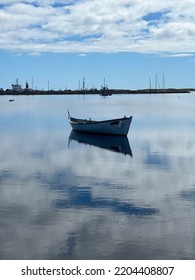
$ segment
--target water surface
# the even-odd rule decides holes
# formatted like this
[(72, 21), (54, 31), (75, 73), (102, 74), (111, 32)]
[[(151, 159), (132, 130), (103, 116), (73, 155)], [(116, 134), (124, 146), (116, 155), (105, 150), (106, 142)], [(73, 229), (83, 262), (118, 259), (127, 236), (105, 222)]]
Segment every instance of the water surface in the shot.
[[(156, 95), (118, 95), (105, 98), (98, 96), (14, 96), (14, 102), (9, 102), (10, 97), (0, 96), (0, 214), (0, 259), (195, 259), (195, 128), (195, 93), (190, 94)], [(74, 117), (102, 119), (133, 115), (133, 121), (127, 138), (123, 139), (112, 137), (103, 138), (85, 137), (72, 133), (67, 118), (67, 108)]]

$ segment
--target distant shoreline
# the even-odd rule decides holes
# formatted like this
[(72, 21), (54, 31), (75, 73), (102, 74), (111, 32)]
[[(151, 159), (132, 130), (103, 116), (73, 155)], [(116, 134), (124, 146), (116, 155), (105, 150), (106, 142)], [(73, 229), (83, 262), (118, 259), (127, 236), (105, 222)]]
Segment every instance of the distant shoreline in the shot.
[(190, 93), (191, 91), (195, 91), (195, 89), (191, 88), (183, 88), (181, 89), (169, 88), (167, 89), (144, 89), (136, 90), (116, 89), (103, 89), (97, 90), (99, 89), (79, 90), (40, 90), (24, 89), (20, 91), (8, 90), (10, 89), (6, 90), (1, 89), (0, 91), (0, 95), (89, 95), (91, 94), (96, 95), (107, 96), (117, 94), (121, 95), (122, 94), (167, 94), (180, 93), (178, 94), (185, 93)]

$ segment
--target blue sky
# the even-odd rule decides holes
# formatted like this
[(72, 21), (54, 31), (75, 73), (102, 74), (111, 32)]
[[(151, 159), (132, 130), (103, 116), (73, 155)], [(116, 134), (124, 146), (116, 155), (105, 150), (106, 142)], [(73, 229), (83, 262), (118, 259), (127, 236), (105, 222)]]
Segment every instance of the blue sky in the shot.
[(163, 74), (166, 87), (195, 87), (194, 71), (195, 67), (195, 2), (191, 0), (182, 1), (178, 0), (144, 0), (66, 0), (62, 1), (46, 0), (29, 1), (4, 0), (0, 2), (0, 60), (1, 67), (0, 88), (10, 88), (12, 83), (18, 78), (23, 87), (26, 80), (34, 87), (47, 89), (49, 80), (50, 88), (57, 89), (77, 89), (85, 76), (87, 88), (95, 87), (100, 88), (103, 83), (104, 76), (109, 88), (120, 88), (133, 89), (148, 88), (150, 79), (153, 87), (155, 87), (155, 75), (157, 75), (159, 87), (162, 87)]

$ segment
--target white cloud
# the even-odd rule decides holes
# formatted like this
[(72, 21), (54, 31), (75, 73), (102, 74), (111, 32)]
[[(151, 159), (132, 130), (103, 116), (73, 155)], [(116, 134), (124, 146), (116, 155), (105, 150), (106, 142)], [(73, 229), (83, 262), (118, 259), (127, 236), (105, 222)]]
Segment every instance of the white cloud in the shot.
[(34, 53), (30, 53), (27, 55), (32, 56), (40, 56), (42, 54), (38, 52), (32, 52)]
[(78, 55), (80, 56), (78, 57), (86, 57), (87, 56), (86, 53), (82, 53)]
[(174, 54), (169, 53), (171, 54), (166, 54), (165, 56), (165, 54), (162, 56), (169, 57), (185, 57), (194, 56), (194, 54), (192, 53), (172, 53)]
[(162, 0), (157, 1), (155, 0), (144, 1), (138, 0), (106, 0), (55, 1), (43, 0), (32, 1), (2, 0), (0, 6), (0, 48), (12, 51), (21, 52), (76, 52), (80, 53), (91, 52), (122, 52), (127, 51), (132, 52), (169, 53), (194, 53), (195, 45), (195, 4), (193, 0), (180, 1), (170, 0), (169, 2)]

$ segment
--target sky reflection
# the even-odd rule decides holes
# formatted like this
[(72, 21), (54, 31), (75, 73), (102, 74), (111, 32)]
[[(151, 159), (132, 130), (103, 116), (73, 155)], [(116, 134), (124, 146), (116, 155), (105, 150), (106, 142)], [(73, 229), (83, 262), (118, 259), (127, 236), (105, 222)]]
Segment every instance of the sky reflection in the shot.
[[(118, 115), (124, 112), (133, 103), (134, 118), (128, 137), (128, 141), (131, 145), (133, 157), (109, 150), (96, 145), (85, 145), (73, 140), (68, 147), (69, 137), (71, 130), (67, 121), (64, 108), (74, 106), (82, 116), (87, 114), (86, 107), (93, 107), (95, 115), (100, 115), (99, 105), (103, 100), (99, 97), (82, 99), (78, 97), (44, 97), (21, 97), (11, 104), (2, 99), (3, 109), (0, 114), (1, 149), (0, 154), (0, 259), (190, 259), (195, 258), (194, 188), (195, 182), (194, 167), (195, 155), (195, 133), (193, 129), (195, 117), (188, 109), (190, 105), (185, 98), (183, 108), (177, 97), (163, 97), (163, 104), (169, 106), (176, 99), (175, 109), (170, 114), (169, 126), (159, 126), (158, 120), (162, 118), (162, 112), (157, 108), (162, 106), (159, 97), (150, 97), (151, 101), (132, 96), (106, 99), (101, 110), (109, 116), (114, 116), (114, 109), (118, 100)], [(143, 102), (148, 102), (153, 109), (152, 114), (143, 109)], [(181, 106), (184, 120), (175, 126), (176, 119), (182, 119), (182, 115), (177, 115)], [(147, 114), (152, 115), (145, 121)], [(157, 120), (149, 123), (156, 116)]]

